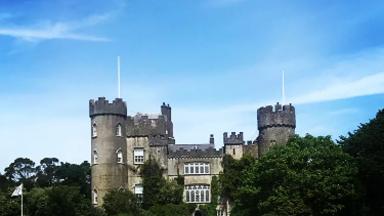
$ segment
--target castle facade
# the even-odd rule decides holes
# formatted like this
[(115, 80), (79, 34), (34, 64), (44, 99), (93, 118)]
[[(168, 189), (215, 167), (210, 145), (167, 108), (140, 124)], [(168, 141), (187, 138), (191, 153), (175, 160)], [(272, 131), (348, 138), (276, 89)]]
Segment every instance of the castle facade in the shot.
[[(249, 154), (257, 158), (263, 154), (273, 145), (286, 143), (290, 136), (294, 135), (296, 126), (295, 109), (291, 104), (282, 106), (278, 103), (274, 106), (261, 107), (257, 111), (258, 128), (259, 134), (254, 140), (245, 142), (242, 132), (223, 133), (223, 148), (215, 149), (215, 139), (211, 134), (206, 144), (176, 144), (173, 133), (173, 127), (171, 107), (163, 102), (159, 114), (137, 114), (133, 116), (127, 115), (127, 105), (120, 97), (111, 102), (102, 97), (95, 100), (89, 100), (89, 114), (91, 121), (91, 145), (92, 201), (94, 205), (99, 206), (103, 205), (103, 198), (108, 191), (115, 189), (123, 189), (132, 191), (140, 200), (143, 195), (142, 179), (140, 175), (141, 165), (150, 158), (155, 159), (164, 171), (164, 175), (169, 179), (173, 179), (180, 175), (184, 176), (184, 201), (188, 203), (205, 204), (211, 202), (211, 178), (223, 171), (222, 162), (224, 155), (230, 155), (235, 159), (239, 159), (245, 154)], [(219, 215), (227, 215), (227, 210), (219, 209)]]

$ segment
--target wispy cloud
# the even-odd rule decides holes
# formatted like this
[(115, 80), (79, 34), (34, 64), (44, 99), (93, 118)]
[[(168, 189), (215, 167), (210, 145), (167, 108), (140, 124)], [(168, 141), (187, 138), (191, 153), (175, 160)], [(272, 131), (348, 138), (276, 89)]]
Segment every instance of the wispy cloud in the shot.
[(314, 90), (306, 94), (292, 98), (292, 102), (296, 104), (301, 104), (319, 102), (351, 98), (361, 96), (372, 95), (377, 94), (384, 93), (384, 72), (361, 77), (359, 79), (347, 81), (340, 77), (340, 82), (329, 86), (322, 89)]
[(47, 21), (41, 22), (32, 26), (20, 26), (4, 27), (0, 27), (0, 35), (12, 37), (28, 41), (37, 41), (53, 39), (66, 39), (73, 40), (96, 41), (109, 41), (108, 38), (79, 33), (81, 29), (93, 26), (98, 24), (106, 20), (110, 17), (109, 13), (104, 15), (96, 15), (90, 16), (78, 21), (74, 22), (55, 22)]

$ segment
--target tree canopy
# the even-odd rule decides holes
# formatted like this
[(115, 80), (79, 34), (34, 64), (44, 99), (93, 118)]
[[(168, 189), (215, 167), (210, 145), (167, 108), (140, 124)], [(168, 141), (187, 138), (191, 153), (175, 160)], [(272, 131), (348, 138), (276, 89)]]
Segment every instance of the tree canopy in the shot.
[(361, 201), (362, 205), (361, 208), (365, 210), (361, 213), (364, 215), (384, 215), (384, 139), (384, 110), (380, 110), (376, 115), (374, 119), (370, 120), (368, 123), (362, 124), (353, 132), (348, 133), (348, 135), (340, 138), (339, 142), (345, 152), (346, 152), (353, 156), (357, 161), (359, 173), (358, 175), (361, 185), (361, 190), (360, 192), (362, 197)]
[(348, 208), (354, 203), (357, 196), (355, 181), (357, 170), (352, 157), (347, 154), (328, 137), (315, 137), (308, 135), (304, 137), (296, 137), (290, 140), (287, 145), (280, 145), (272, 148), (268, 153), (252, 164), (248, 168), (242, 172), (241, 179), (241, 185), (238, 193), (235, 198), (235, 207), (232, 215), (315, 215), (352, 215)]

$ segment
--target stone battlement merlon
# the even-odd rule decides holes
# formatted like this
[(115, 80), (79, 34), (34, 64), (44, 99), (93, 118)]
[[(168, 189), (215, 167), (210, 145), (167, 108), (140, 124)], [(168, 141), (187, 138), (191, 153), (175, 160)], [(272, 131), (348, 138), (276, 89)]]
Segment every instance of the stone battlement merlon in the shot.
[(99, 115), (117, 115), (127, 117), (127, 108), (126, 104), (121, 98), (117, 98), (110, 102), (104, 97), (100, 97), (96, 100), (91, 99), (89, 102), (89, 116), (92, 117)]
[(273, 127), (289, 127), (294, 128), (296, 127), (295, 110), (294, 106), (292, 104), (286, 105), (281, 106), (281, 104), (277, 103), (274, 107), (270, 105), (268, 106), (259, 108), (257, 112), (258, 126), (259, 131), (261, 129)]
[(229, 133), (225, 132), (223, 134), (223, 141), (224, 145), (229, 145), (240, 144), (244, 144), (243, 132), (239, 132), (237, 135), (236, 132), (231, 132), (230, 136), (228, 138), (228, 134)]

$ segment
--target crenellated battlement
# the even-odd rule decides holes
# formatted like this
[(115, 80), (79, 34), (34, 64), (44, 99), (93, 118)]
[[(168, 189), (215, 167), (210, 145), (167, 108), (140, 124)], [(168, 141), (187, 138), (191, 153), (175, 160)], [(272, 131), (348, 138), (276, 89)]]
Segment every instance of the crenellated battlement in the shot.
[(235, 133), (237, 132), (231, 132), (230, 136), (228, 138), (228, 133), (226, 132), (224, 133), (223, 134), (223, 139), (224, 145), (233, 145), (244, 144), (243, 132), (241, 132), (237, 134)]
[(291, 104), (282, 106), (282, 105), (278, 103), (274, 106), (271, 106), (271, 105), (264, 107), (259, 108), (257, 112), (258, 126), (259, 130), (270, 127), (288, 127), (295, 128), (296, 126), (295, 113), (295, 109), (293, 105)]
[(96, 101), (92, 99), (89, 102), (89, 117), (93, 117), (97, 115), (118, 115), (126, 117), (127, 115), (127, 108), (126, 104), (121, 98), (117, 98), (112, 101), (111, 103), (103, 97), (99, 97)]

